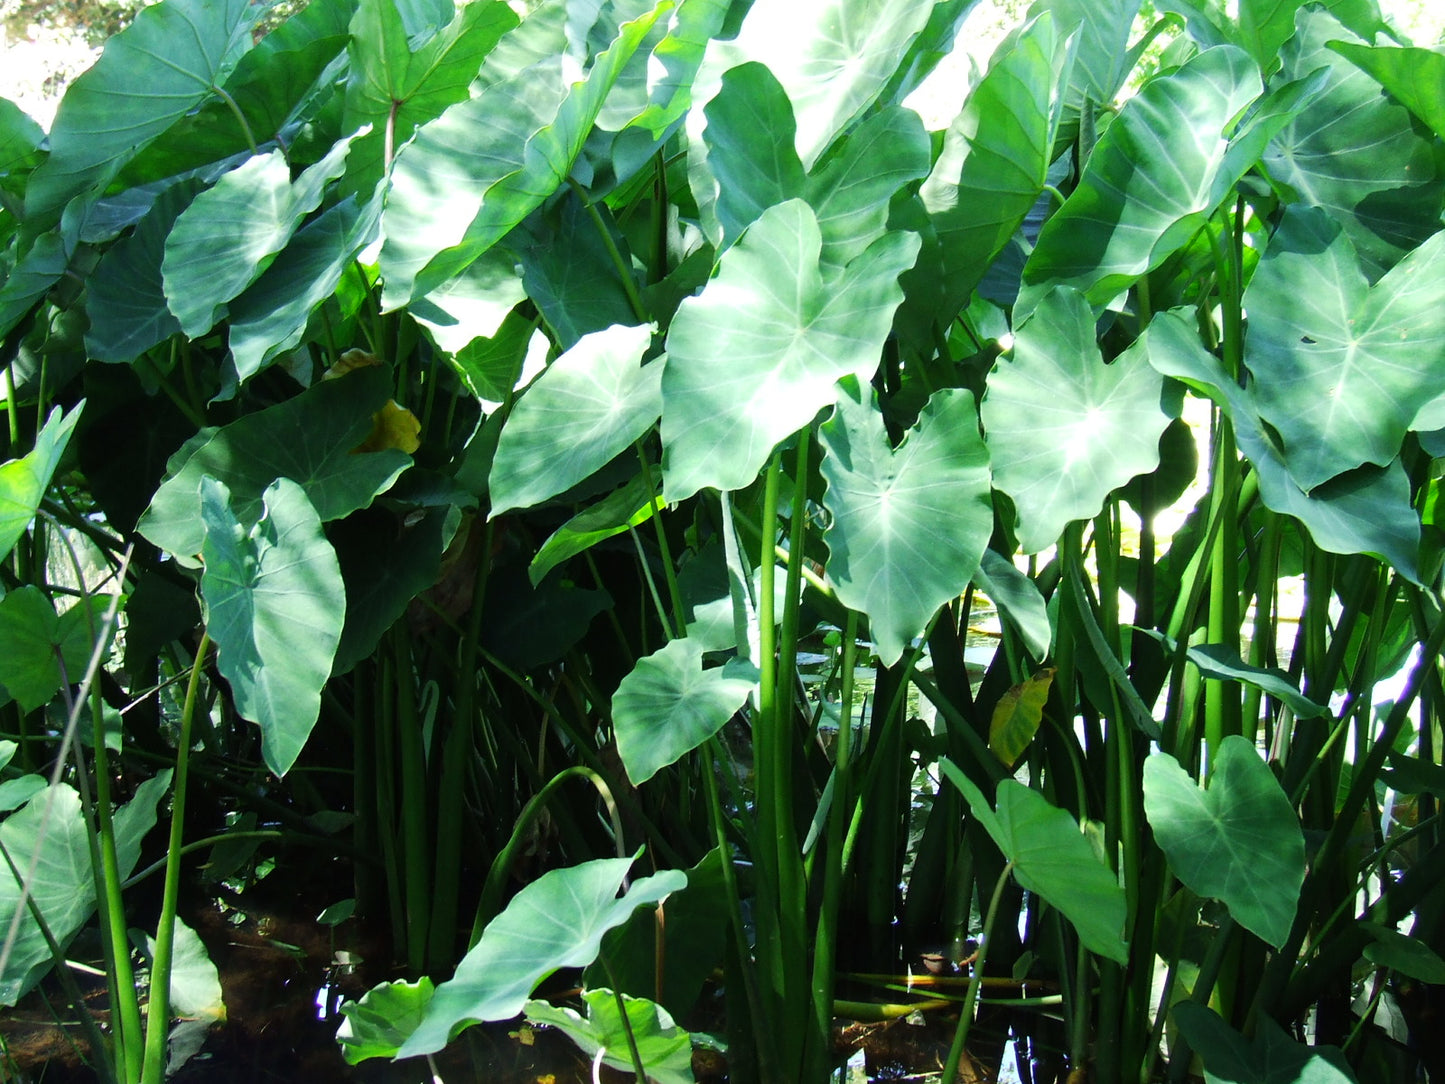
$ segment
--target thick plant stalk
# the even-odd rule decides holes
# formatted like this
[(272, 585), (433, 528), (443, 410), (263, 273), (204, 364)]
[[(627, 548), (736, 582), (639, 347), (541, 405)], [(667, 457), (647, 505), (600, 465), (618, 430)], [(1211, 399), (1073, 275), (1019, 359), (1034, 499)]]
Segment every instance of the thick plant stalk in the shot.
[(131, 959), (121, 892), (121, 880), (115, 844), (108, 758), (105, 742), (101, 693), (98, 685), (92, 685), (93, 742), (95, 765), (95, 801), (98, 825), (96, 848), (100, 860), (98, 873), (100, 909), (105, 928), (102, 942), (106, 956), (108, 984), (116, 1018), (114, 1029), (115, 1063), (122, 1067), (127, 1081), (138, 1078), (142, 1069), (145, 1040)]
[(152, 964), (149, 1001), (147, 1006), (144, 1060), (141, 1084), (162, 1084), (166, 1062), (166, 1042), (169, 1030), (170, 979), (174, 948), (175, 922), (179, 891), (181, 855), (192, 726), (196, 711), (200, 678), (210, 645), (209, 634), (203, 632), (195, 654), (180, 721), (167, 861), (161, 909)]
[[(813, 1022), (808, 1034), (809, 1043), (826, 1042), (830, 1034), (834, 1005), (833, 989), (836, 967), (837, 920), (843, 885), (843, 843), (848, 821), (848, 809), (851, 801), (852, 717), (857, 628), (857, 613), (850, 610), (843, 631), (842, 658), (841, 715), (834, 761), (832, 801), (829, 807), (822, 903), (817, 924), (812, 975), (812, 1002)], [(816, 1045), (806, 1052), (809, 1062), (824, 1063), (826, 1045), (822, 1052), (815, 1053)]]

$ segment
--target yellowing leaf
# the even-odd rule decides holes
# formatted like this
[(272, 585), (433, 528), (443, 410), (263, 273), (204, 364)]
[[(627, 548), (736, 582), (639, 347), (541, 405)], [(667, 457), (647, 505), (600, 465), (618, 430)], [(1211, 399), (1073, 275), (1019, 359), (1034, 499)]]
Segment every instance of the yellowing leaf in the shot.
[(1041, 723), (1042, 713), (1056, 670), (1046, 667), (1024, 682), (1014, 686), (1002, 696), (995, 708), (990, 722), (989, 747), (1003, 763), (1011, 767), (1016, 763), (1031, 742)]
[(354, 348), (345, 351), (331, 367), (323, 374), (323, 379), (335, 379), (357, 369), (381, 365), (379, 360), (375, 355), (363, 350)]
[(411, 455), (419, 448), (420, 421), (408, 410), (390, 399), (373, 417), (373, 428), (367, 439), (353, 450), (357, 453), (382, 451), (390, 449), (397, 449)]

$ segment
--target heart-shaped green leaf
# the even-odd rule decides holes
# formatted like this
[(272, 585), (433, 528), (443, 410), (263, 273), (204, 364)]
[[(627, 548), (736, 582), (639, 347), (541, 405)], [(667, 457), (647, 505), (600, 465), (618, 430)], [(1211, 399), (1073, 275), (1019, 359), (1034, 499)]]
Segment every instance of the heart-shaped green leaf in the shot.
[(1150, 755), (1143, 766), (1144, 808), (1154, 835), (1179, 880), (1199, 895), (1222, 900), (1235, 920), (1277, 948), (1285, 942), (1293, 922), (1305, 871), (1304, 841), (1299, 819), (1278, 781), (1247, 739), (1230, 734), (1219, 745), (1206, 790), (1197, 785), (1173, 757), (1163, 752)]
[(371, 989), (358, 1001), (348, 1001), (340, 1008), (345, 1019), (335, 1034), (344, 1059), (353, 1066), (373, 1057), (391, 1057), (420, 1024), (436, 988), (430, 978), (422, 977), (416, 984), (400, 981), (384, 983)]
[(828, 573), (842, 602), (868, 616), (871, 636), (884, 663), (891, 666), (942, 604), (962, 594), (977, 569), (993, 528), (988, 452), (978, 431), (977, 412), (971, 392), (954, 388), (936, 393), (922, 410), (917, 425), (896, 450), (890, 446), (882, 415), (854, 378), (844, 378), (833, 417), (822, 425), (819, 436), (827, 453), (820, 466), (828, 487), (823, 502), (833, 519), (824, 536), (829, 552)]
[(1057, 33), (1053, 17), (1045, 14), (1023, 26), (995, 52), (985, 76), (972, 90), (961, 111), (945, 133), (941, 151), (919, 193), (936, 232), (943, 269), (940, 319), (952, 319), (966, 302), (994, 258), (1013, 235), (1043, 189), (1052, 152), (1055, 97), (1065, 57), (1066, 36)]
[(940, 769), (963, 794), (975, 816), (1014, 868), (1014, 876), (1025, 889), (1035, 892), (1073, 923), (1086, 949), (1123, 964), (1128, 961), (1128, 947), (1121, 937), (1126, 918), (1126, 900), (1115, 874), (1104, 865), (1070, 813), (1051, 805), (1041, 794), (1009, 778), (999, 782), (996, 814), (980, 791), (950, 760), (940, 760)]
[(767, 210), (723, 257), (717, 275), (698, 296), (684, 300), (671, 326), (663, 382), (664, 482), (668, 501), (682, 500), (707, 486), (731, 491), (749, 485), (777, 443), (802, 426), (833, 399), (833, 383), (850, 372), (866, 383), (878, 365), (881, 348), (902, 293), (897, 277), (917, 258), (917, 235), (888, 232), (848, 265), (834, 283), (826, 284), (819, 266), (822, 241), (814, 211), (802, 200), (791, 200)]
[(1406, 47), (1400, 48), (1330, 40), (1327, 45), (1370, 75), (1397, 101), (1405, 106), (1440, 136), (1445, 137), (1445, 96), (1439, 95), (1438, 88), (1445, 84), (1445, 53), (1437, 49)]
[(720, 227), (719, 249), (732, 244), (747, 226), (756, 221), (768, 208), (802, 195), (806, 176), (795, 146), (796, 127), (791, 103), (783, 86), (765, 65), (755, 62), (736, 66), (723, 75), (720, 89), (704, 109), (707, 125), (703, 137), (707, 144), (709, 167), (716, 182), (715, 211)]
[(63, 684), (71, 685), (79, 682), (85, 674), (101, 624), (100, 613), (84, 600), (73, 606), (62, 615), (40, 589), (30, 583), (12, 590), (0, 599), (0, 683), (25, 711), (31, 711), (47, 703)]
[(60, 461), (81, 414), (82, 404), (65, 415), (57, 406), (36, 436), (30, 452), (19, 458), (0, 464), (0, 560), (7, 556), (34, 517)]
[(647, 431), (661, 412), (662, 364), (639, 364), (652, 339), (651, 326), (615, 326), (586, 336), (549, 366), (517, 401), (502, 430), (489, 480), (493, 516), (553, 497), (593, 474)]
[(785, 90), (797, 122), (796, 150), (806, 169), (812, 167), (839, 132), (867, 110), (892, 77), (900, 55), (926, 24), (934, 4), (887, 0), (862, 5), (845, 0), (755, 0), (735, 38), (713, 42), (694, 86), (694, 100), (710, 101), (726, 71), (753, 60), (765, 65)]
[[(518, 246), (526, 294), (548, 323), (560, 350), (571, 350), (584, 335), (620, 324), (635, 324), (638, 319), (627, 294), (627, 285), (620, 274), (613, 253), (621, 254), (624, 263), (630, 262), (626, 243), (605, 205), (590, 208), (574, 193), (569, 193), (557, 208), (533, 216), (508, 239)], [(595, 218), (603, 221), (600, 231)]]
[(27, 192), (27, 213), (47, 218), (118, 163), (125, 161), (212, 95), (251, 44), (251, 28), (265, 9), (246, 0), (170, 0), (141, 9), (131, 25), (110, 40), (98, 62), (69, 85), (50, 132), (50, 157), (32, 176)]
[(222, 85), (227, 97), (211, 96), (197, 109), (187, 113), (122, 168), (115, 185), (123, 189), (183, 175), (271, 143), (286, 143), (323, 105), (334, 103), (327, 71), (347, 49), (350, 23), (357, 0), (315, 0), (268, 32), (242, 56)]
[(1028, 285), (1065, 284), (1081, 289), (1092, 304), (1106, 302), (1185, 243), (1253, 162), (1226, 162), (1228, 126), (1262, 90), (1257, 66), (1240, 49), (1227, 46), (1202, 51), (1173, 73), (1151, 80), (1123, 109), (1101, 137), (1074, 192), (1046, 223), (1023, 273)]
[(1399, 453), (1406, 431), (1445, 428), (1445, 390), (1441, 386), (1437, 360), (1445, 350), (1445, 234), (1437, 234), (1411, 252), (1371, 288), (1346, 234), (1332, 218), (1314, 207), (1288, 210), (1246, 292), (1244, 303), (1249, 315), (1246, 362), (1255, 377), (1253, 388), (1261, 416), (1280, 434), (1286, 464), (1305, 492), (1360, 464), (1388, 465)]
[(424, 1010), (420, 1023), (394, 1054), (403, 1057), (432, 1053), (442, 1049), (453, 1036), (472, 1023), (509, 1019), (519, 1014), (536, 984), (559, 968), (584, 966), (596, 958), (604, 933), (626, 921), (637, 907), (656, 903), (687, 884), (684, 872), (671, 869), (633, 881), (621, 897), (616, 896), (634, 860), (624, 858), (598, 860), (548, 872), (521, 890), (501, 913), (487, 925), (479, 941), (460, 962), (452, 979), (439, 985)]
[(407, 25), (395, 0), (361, 0), (351, 21), (350, 59), (341, 129), (349, 132), (369, 123), (373, 130), (359, 142), (347, 167), (347, 188), (370, 191), (384, 171), (383, 157), (388, 144), (394, 148), (404, 145), (419, 124), (432, 120), (450, 106), (468, 98), (468, 89), (484, 59), (504, 33), (517, 26), (520, 20), (506, 3), (494, 0), (459, 5), (449, 23), (427, 35)]
[(1355, 1084), (1341, 1051), (1331, 1046), (1307, 1046), (1293, 1040), (1268, 1016), (1259, 1016), (1253, 1040), (1247, 1039), (1232, 1028), (1209, 1007), (1192, 1002), (1184, 1002), (1173, 1007), (1172, 1013), (1175, 1021), (1201, 1059), (1207, 1084)]
[(1054, 543), (1069, 522), (1097, 514), (1109, 493), (1159, 465), (1158, 441), (1177, 408), (1166, 405), (1165, 384), (1151, 368), (1143, 344), (1137, 343), (1108, 365), (1104, 363), (1095, 340), (1095, 320), (1084, 295), (1069, 287), (1063, 287), (1043, 295), (1029, 320), (1016, 333), (1012, 360), (1000, 362), (989, 375), (982, 411), (996, 486), (1012, 498), (1018, 515), (1018, 539), (1025, 552), (1034, 553)]
[(171, 458), (166, 477), (137, 528), (153, 543), (188, 564), (199, 553), (204, 530), (200, 521), (199, 483), (203, 474), (215, 477), (229, 489), (232, 513), (245, 522), (259, 517), (262, 491), (276, 478), (286, 477), (300, 484), (322, 521), (333, 520), (368, 505), (377, 494), (386, 490), (412, 461), (406, 453), (393, 449), (377, 452), (353, 453), (372, 430), (372, 414), (381, 409), (391, 394), (389, 373), (379, 367), (368, 367), (335, 379), (323, 380), (298, 396), (242, 418), (218, 430), (204, 429)]
[(1360, 467), (1305, 494), (1290, 474), (1277, 441), (1262, 420), (1254, 397), (1225, 374), (1219, 362), (1204, 349), (1189, 319), (1177, 312), (1160, 313), (1147, 332), (1149, 362), (1163, 374), (1185, 380), (1224, 408), (1232, 420), (1237, 446), (1258, 472), (1261, 499), (1272, 510), (1295, 517), (1307, 527), (1316, 545), (1334, 554), (1375, 553), (1385, 557), (1401, 573), (1417, 582), (1421, 524), (1410, 504), (1410, 485), (1398, 459), (1385, 468)]
[[(39, 853), (39, 862), (28, 884), (29, 895), (39, 909), (53, 938), (64, 948), (86, 922), (95, 908), (95, 886), (87, 821), (77, 792), (64, 783), (52, 789), (41, 787), (24, 807), (0, 824), (0, 841), (14, 863), (24, 871), (32, 854)], [(139, 859), (141, 840), (156, 823), (157, 805), (168, 789), (172, 773), (168, 769), (141, 784), (131, 801), (115, 811), (113, 819), (118, 873), (123, 879), (133, 871)], [(40, 980), (54, 962), (49, 946), (26, 905), (5, 970), (0, 976), (0, 1006), (11, 1006)], [(8, 864), (0, 859), (0, 928), (9, 931), (20, 904), (20, 888)]]
[(229, 347), (236, 380), (241, 383), (300, 342), (312, 313), (332, 296), (345, 271), (362, 248), (374, 239), (379, 224), (380, 202), (379, 194), (362, 206), (351, 198), (323, 213), (299, 231), (271, 265), (244, 292), (230, 303)]
[(690, 638), (680, 638), (639, 661), (619, 685), (611, 703), (618, 753), (634, 785), (641, 783), (713, 736), (743, 705), (758, 683), (758, 671), (752, 664), (734, 658), (721, 668), (703, 669), (704, 643)]
[(343, 139), (319, 162), (305, 170), (293, 184), (286, 156), (281, 149), (253, 157), (196, 197), (178, 218), (167, 237), (161, 269), (167, 304), (185, 333), (193, 338), (209, 330), (225, 312), (226, 304), (257, 279), (291, 238), (302, 218), (320, 204), (325, 186), (342, 173), (352, 140)]
[[(385, 307), (394, 308), (448, 280), (486, 251), (565, 182), (609, 90), (662, 11), (665, 3), (623, 26), (614, 43), (594, 60), (583, 81), (573, 83), (564, 75), (562, 54), (555, 54), (482, 89), (477, 96), (460, 102), (417, 130), (414, 140), (397, 154), (383, 220), (384, 244), (381, 257)], [(527, 33), (531, 17), (497, 46), (503, 52), (511, 36)]]
[(1327, 74), (1323, 90), (1275, 137), (1262, 161), (1270, 176), (1289, 190), (1299, 202), (1323, 209), (1345, 229), (1373, 279), (1438, 229), (1445, 186), (1436, 168), (1434, 144), (1417, 127), (1407, 108), (1381, 91), (1378, 82), (1332, 48), (1334, 41), (1359, 41), (1331, 12), (1312, 4), (1298, 10), (1295, 35), (1281, 48), (1282, 78), (1299, 79), (1322, 68)]
[(160, 194), (132, 233), (109, 248), (87, 284), (86, 312), (90, 325), (84, 337), (89, 354), (102, 361), (129, 362), (182, 330), (178, 322), (167, 306), (161, 268), (167, 237), (177, 218), (189, 205), (203, 185), (194, 179), (170, 186)]
[(610, 989), (599, 988), (583, 991), (582, 998), (587, 1008), (586, 1017), (566, 1007), (556, 1007), (545, 1001), (529, 1000), (524, 1006), (524, 1015), (534, 1024), (555, 1027), (567, 1035), (589, 1060), (602, 1051), (601, 1062), (616, 1070), (627, 1072), (633, 1071), (632, 1050), (636, 1051), (645, 1067), (648, 1080), (657, 1084), (693, 1084), (691, 1035), (676, 1025), (665, 1009), (648, 999), (622, 995), (627, 1017), (625, 1021), (615, 993)]
[(229, 683), (238, 714), (261, 726), (263, 759), (274, 774), (283, 776), (295, 761), (318, 717), (321, 689), (329, 675), (344, 621), (345, 591), (336, 556), (322, 531), (321, 522), (301, 486), (287, 478), (276, 478), (261, 496), (261, 516), (253, 525), (238, 518), (225, 485), (207, 475), (200, 480), (200, 517), (203, 527), (201, 592), (205, 624), (218, 649), (218, 668)]

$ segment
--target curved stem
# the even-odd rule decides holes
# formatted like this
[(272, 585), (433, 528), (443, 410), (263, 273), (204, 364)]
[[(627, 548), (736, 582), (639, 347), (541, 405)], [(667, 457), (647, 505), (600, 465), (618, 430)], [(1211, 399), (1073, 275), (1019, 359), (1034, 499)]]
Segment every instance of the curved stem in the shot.
[(1014, 866), (1011, 859), (1005, 866), (996, 882), (987, 912), (971, 979), (961, 1012), (959, 1022), (942, 1076), (942, 1080), (951, 1082), (957, 1080), (958, 1068), (970, 1028), (973, 1014), (978, 999), (988, 949), (1001, 900)]

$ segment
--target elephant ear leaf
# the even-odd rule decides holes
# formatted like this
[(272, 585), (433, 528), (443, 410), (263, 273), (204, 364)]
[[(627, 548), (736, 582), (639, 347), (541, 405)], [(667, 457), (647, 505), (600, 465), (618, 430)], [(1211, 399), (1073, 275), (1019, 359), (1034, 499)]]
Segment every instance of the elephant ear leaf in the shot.
[(1247, 739), (1235, 735), (1221, 741), (1207, 789), (1198, 787), (1172, 756), (1156, 752), (1146, 760), (1143, 771), (1144, 807), (1151, 827), (1177, 878), (1198, 895), (1220, 899), (1239, 923), (1276, 948), (1284, 943), (1293, 922), (1305, 873), (1305, 844), (1299, 820), (1278, 781)]
[(26, 215), (52, 221), (64, 204), (130, 158), (212, 96), (250, 46), (252, 27), (268, 6), (243, 0), (169, 0), (140, 10), (132, 24), (108, 42), (98, 62), (69, 85), (50, 133), (50, 156), (32, 177), (26, 193)]
[(30, 452), (25, 456), (0, 464), (0, 560), (8, 555), (35, 515), (37, 510), (80, 416), (81, 408), (77, 407), (65, 415), (57, 408), (40, 431)]
[(237, 713), (261, 726), (263, 759), (273, 773), (283, 776), (295, 761), (318, 717), (321, 689), (330, 674), (345, 617), (344, 586), (336, 554), (322, 532), (321, 521), (300, 484), (279, 477), (262, 493), (260, 518), (253, 525), (236, 518), (227, 486), (208, 475), (200, 480), (200, 509), (204, 532), (201, 589), (207, 631), (218, 647), (218, 667), (231, 686)]
[(824, 537), (830, 552), (829, 570), (841, 601), (866, 614), (880, 657), (891, 666), (942, 604), (962, 593), (978, 567), (993, 527), (988, 452), (978, 431), (977, 412), (971, 392), (949, 388), (936, 393), (925, 406), (918, 423), (899, 447), (890, 448), (882, 416), (854, 378), (844, 378), (834, 417), (822, 426), (821, 439), (827, 453), (820, 466), (828, 487), (824, 503), (833, 520)]

